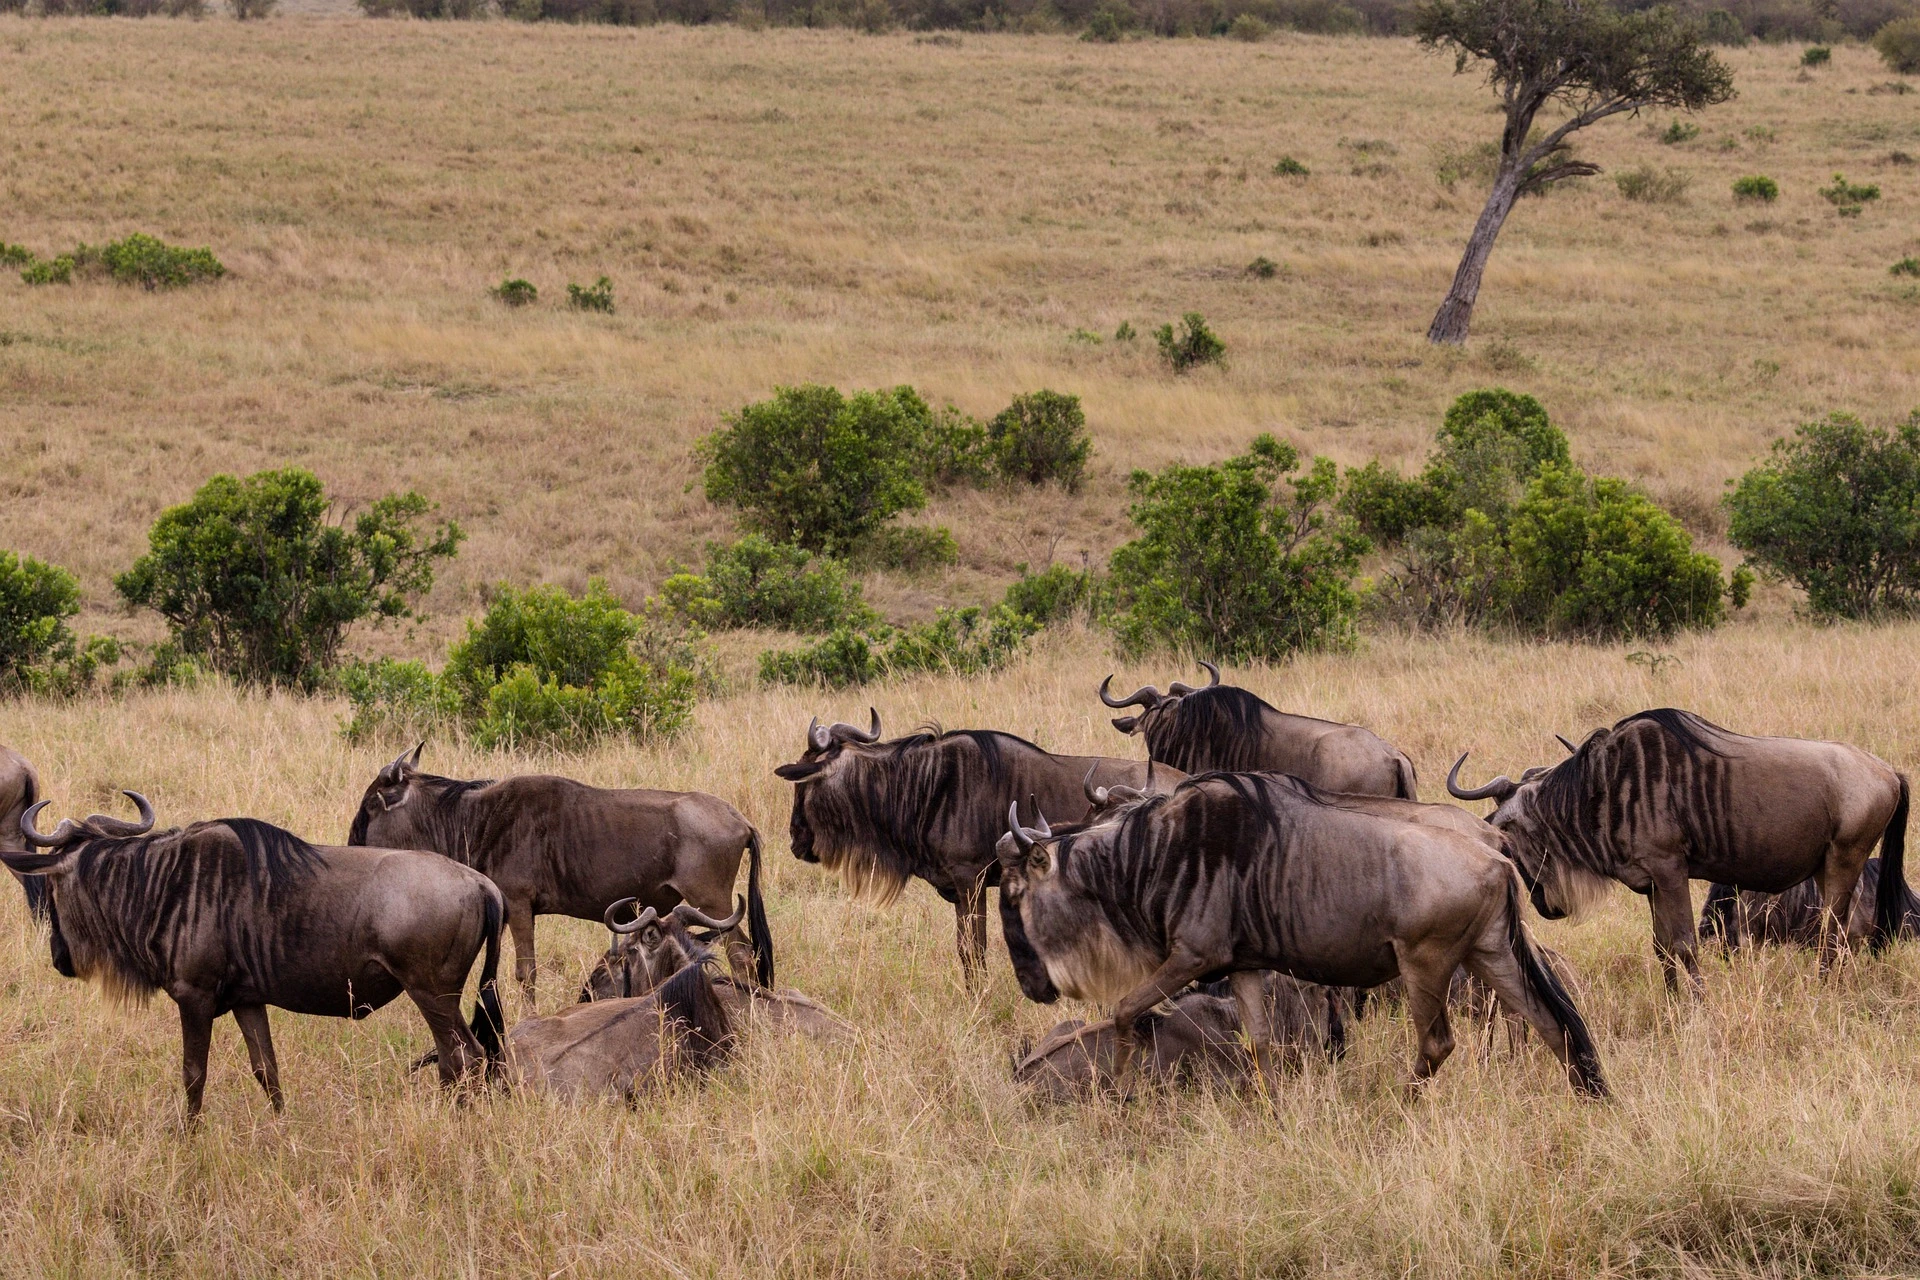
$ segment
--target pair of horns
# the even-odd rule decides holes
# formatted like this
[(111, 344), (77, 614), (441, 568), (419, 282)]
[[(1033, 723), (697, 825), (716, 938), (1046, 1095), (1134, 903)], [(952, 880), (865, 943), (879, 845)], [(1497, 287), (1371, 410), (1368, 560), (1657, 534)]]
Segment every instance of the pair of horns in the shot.
[(407, 769), (417, 770), (424, 743), (424, 738), (411, 750), (404, 750), (388, 765), (381, 770), (380, 777), (384, 779), (399, 780)]
[[(1097, 761), (1088, 771), (1083, 781), (1083, 791), (1091, 806), (1096, 809), (1103, 809), (1113, 803), (1128, 803), (1142, 798), (1148, 791), (1117, 783), (1108, 787), (1094, 787), (1092, 780), (1099, 766)], [(1148, 761), (1149, 789), (1152, 762)]]
[(1053, 834), (1036, 803), (1036, 819), (1039, 825), (1034, 828), (1027, 828), (1022, 825), (1018, 816), (1018, 804), (1017, 800), (1010, 805), (1008, 817), (1010, 831), (1018, 847), (1024, 851), (1031, 848), (1038, 839), (1051, 839)]
[(881, 722), (876, 709), (870, 707), (871, 728), (864, 731), (853, 725), (839, 721), (828, 727), (820, 726), (817, 716), (812, 719), (806, 735), (812, 749), (824, 751), (835, 742), (873, 743), (881, 738)]
[(80, 823), (64, 818), (52, 833), (42, 833), (35, 826), (35, 816), (50, 804), (51, 800), (42, 800), (27, 809), (20, 819), (21, 833), (30, 846), (47, 848), (60, 847), (82, 837), (127, 837), (143, 835), (151, 830), (155, 821), (155, 812), (145, 797), (137, 792), (123, 790), (122, 794), (134, 802), (140, 814), (140, 821), (128, 821), (95, 813)]
[[(744, 898), (738, 898), (734, 914), (726, 919), (716, 919), (706, 915), (690, 904), (683, 902), (675, 906), (669, 914), (683, 923), (722, 932), (736, 928), (744, 916), (746, 905)], [(602, 918), (611, 932), (625, 936), (637, 933), (660, 919), (657, 909), (650, 906), (626, 923), (618, 923), (615, 918), (618, 912), (636, 902), (636, 898), (630, 896), (612, 903)]]
[[(1169, 687), (1169, 695), (1162, 695), (1152, 684), (1144, 685), (1125, 698), (1116, 700), (1109, 693), (1112, 678), (1110, 674), (1100, 685), (1099, 695), (1103, 703), (1110, 708), (1122, 708), (1135, 705), (1151, 709), (1168, 696), (1182, 696), (1196, 691), (1196, 687), (1179, 681), (1172, 682)], [(1199, 688), (1213, 688), (1220, 684), (1220, 673), (1217, 665), (1202, 659), (1198, 664), (1209, 673), (1210, 679), (1208, 684)]]
[[(1463, 752), (1451, 768), (1447, 777), (1447, 787), (1450, 794), (1461, 800), (1493, 799), (1503, 802), (1514, 794), (1520, 785), (1534, 780), (1549, 771), (1547, 766), (1535, 766), (1524, 771), (1518, 784), (1503, 774), (1478, 788), (1464, 788), (1458, 784), (1458, 774), (1469, 753)], [(1556, 733), (1555, 737), (1570, 754), (1577, 754), (1577, 748), (1565, 737)]]

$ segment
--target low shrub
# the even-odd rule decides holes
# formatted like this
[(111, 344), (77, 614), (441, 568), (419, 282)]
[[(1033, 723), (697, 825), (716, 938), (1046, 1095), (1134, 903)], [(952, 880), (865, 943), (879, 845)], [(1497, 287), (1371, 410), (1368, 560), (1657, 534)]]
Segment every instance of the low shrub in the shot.
[(1078, 616), (1093, 620), (1098, 612), (1104, 584), (1089, 570), (1073, 570), (1062, 564), (1052, 564), (1038, 574), (1031, 573), (1025, 563), (1016, 566), (1020, 577), (1008, 587), (1002, 602), (1007, 609), (1030, 618), (1042, 627), (1051, 626)]
[(1253, 13), (1242, 13), (1233, 19), (1226, 32), (1229, 38), (1239, 41), (1253, 43), (1265, 40), (1271, 33), (1271, 26)]
[(335, 675), (335, 687), (348, 699), (354, 714), (342, 730), (349, 742), (388, 741), (417, 735), (421, 737), (437, 734), (460, 724), (460, 702), (452, 687), (420, 661), (382, 660), (344, 664)]
[(791, 545), (773, 543), (757, 535), (749, 535), (732, 544), (708, 543), (706, 569), (702, 574), (682, 573), (670, 577), (661, 587), (661, 600), (708, 630), (763, 627), (805, 632), (828, 632), (839, 626), (866, 627), (878, 622), (878, 615), (863, 602), (861, 585), (850, 578), (844, 564)]
[(1478, 185), (1490, 185), (1497, 168), (1500, 156), (1498, 143), (1486, 141), (1461, 151), (1449, 151), (1442, 153), (1436, 162), (1435, 170), (1437, 181), (1450, 190), (1459, 182), (1466, 180)]
[(1273, 279), (1279, 274), (1279, 265), (1264, 256), (1258, 256), (1246, 267), (1246, 273), (1260, 279)]
[(1920, 73), (1920, 16), (1910, 16), (1895, 19), (1882, 26), (1872, 39), (1873, 48), (1879, 52), (1888, 68), (1896, 73), (1907, 74)]
[(1803, 67), (1812, 67), (1828, 65), (1831, 61), (1832, 51), (1829, 46), (1818, 45), (1804, 48), (1799, 64)]
[(1747, 201), (1773, 202), (1778, 198), (1779, 192), (1778, 184), (1772, 179), (1763, 175), (1751, 175), (1739, 178), (1732, 184), (1732, 192), (1736, 199)]
[(1683, 199), (1690, 185), (1691, 178), (1683, 172), (1672, 169), (1660, 170), (1646, 164), (1615, 173), (1615, 183), (1618, 191), (1625, 199), (1650, 203), (1676, 203)]
[(817, 685), (832, 688), (863, 684), (893, 675), (927, 672), (973, 676), (1002, 668), (1023, 652), (1040, 626), (1034, 619), (999, 605), (988, 611), (977, 607), (939, 610), (932, 621), (904, 628), (882, 627), (867, 631), (841, 627), (816, 644), (799, 649), (762, 653), (759, 678), (766, 684)]
[(1700, 130), (1698, 125), (1691, 122), (1674, 119), (1659, 135), (1659, 141), (1665, 145), (1678, 145), (1693, 141), (1699, 136)]
[(585, 287), (569, 282), (568, 289), (569, 304), (573, 309), (609, 314), (615, 311), (612, 283), (608, 277), (601, 275), (591, 287)]
[(1898, 261), (1889, 268), (1889, 274), (1897, 276), (1920, 277), (1920, 257), (1908, 256)]
[(79, 581), (66, 569), (0, 549), (0, 694), (73, 694), (91, 686), (98, 671), (120, 661), (118, 645), (107, 637), (90, 637), (82, 643), (69, 624), (79, 610)]
[(32, 263), (35, 259), (35, 255), (22, 245), (13, 245), (0, 240), (0, 264), (23, 267)]
[(1082, 41), (1112, 43), (1120, 41), (1136, 24), (1136, 18), (1133, 10), (1130, 6), (1109, 0), (1093, 12), (1088, 19), (1086, 28), (1081, 37)]
[(1129, 321), (1122, 321), (1115, 331), (1114, 340), (1120, 342), (1131, 342), (1137, 338), (1137, 334)]
[(1855, 618), (1890, 612), (1911, 613), (1920, 602), (1920, 411), (1919, 411), (1893, 430), (1871, 429), (1851, 414), (1834, 413), (1825, 421), (1801, 425), (1792, 438), (1775, 441), (1769, 461), (1748, 471), (1727, 498), (1730, 541), (1768, 576), (1793, 582), (1806, 593), (1809, 607), (1816, 616)]
[(920, 474), (926, 484), (942, 488), (964, 485), (985, 485), (994, 474), (994, 459), (988, 445), (988, 427), (950, 405), (939, 411), (925, 413), (920, 446)]
[(507, 278), (490, 290), (491, 294), (507, 306), (515, 308), (532, 305), (538, 301), (538, 288), (527, 280), (516, 278)]
[(1304, 164), (1293, 157), (1289, 155), (1280, 158), (1275, 164), (1272, 171), (1276, 176), (1293, 177), (1305, 177), (1310, 176), (1310, 170)]
[(1878, 185), (1849, 183), (1842, 174), (1835, 173), (1832, 185), (1818, 189), (1820, 194), (1843, 215), (1856, 217), (1866, 203), (1878, 199), (1881, 193)]
[(124, 283), (136, 283), (149, 290), (184, 286), (198, 281), (217, 279), (225, 275), (225, 269), (208, 248), (189, 249), (168, 245), (156, 238), (137, 232), (121, 240), (100, 246), (96, 258), (112, 279)]
[(30, 262), (21, 273), (22, 280), (29, 285), (71, 284), (75, 261), (71, 255), (60, 255), (52, 259), (38, 259)]
[(958, 546), (950, 530), (944, 527), (890, 525), (875, 530), (855, 548), (853, 559), (856, 564), (863, 567), (917, 573), (958, 564)]
[(1161, 356), (1176, 373), (1183, 373), (1197, 366), (1212, 363), (1224, 363), (1226, 346), (1208, 327), (1203, 316), (1195, 311), (1183, 314), (1178, 331), (1171, 322), (1160, 327), (1154, 334)]
[(1054, 483), (1069, 492), (1078, 491), (1092, 447), (1079, 397), (1044, 389), (1015, 397), (1010, 405), (987, 424), (987, 446), (997, 471), (1008, 480), (1035, 485)]

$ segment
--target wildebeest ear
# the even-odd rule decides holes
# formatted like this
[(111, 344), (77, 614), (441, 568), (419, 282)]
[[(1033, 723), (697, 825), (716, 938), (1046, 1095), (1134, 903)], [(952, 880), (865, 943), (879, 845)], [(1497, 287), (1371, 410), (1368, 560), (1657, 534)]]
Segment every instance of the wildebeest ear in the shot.
[(795, 782), (814, 776), (826, 766), (824, 761), (802, 761), (777, 766), (774, 771), (776, 776), (785, 780)]
[(20, 874), (43, 874), (56, 866), (68, 857), (69, 851), (62, 849), (47, 853), (0, 851), (0, 861), (11, 870)]
[(1139, 716), (1129, 715), (1111, 719), (1111, 725), (1124, 734), (1132, 734), (1138, 726)]

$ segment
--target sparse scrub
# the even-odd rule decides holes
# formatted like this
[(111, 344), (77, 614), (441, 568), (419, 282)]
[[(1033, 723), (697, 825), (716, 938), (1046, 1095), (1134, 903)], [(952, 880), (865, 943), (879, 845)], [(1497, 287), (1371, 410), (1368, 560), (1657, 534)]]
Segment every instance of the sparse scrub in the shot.
[(1693, 122), (1674, 119), (1659, 135), (1659, 141), (1665, 145), (1679, 145), (1693, 141), (1699, 136), (1700, 130), (1699, 126)]
[(228, 6), (236, 20), (245, 21), (263, 19), (271, 15), (279, 0), (228, 0)]
[(610, 314), (615, 311), (612, 283), (608, 277), (600, 276), (592, 286), (582, 286), (576, 283), (568, 283), (568, 303), (573, 309), (592, 312)]
[(1908, 16), (1888, 21), (1873, 37), (1872, 44), (1890, 70), (1902, 74), (1920, 74), (1920, 16)]
[(35, 255), (24, 246), (0, 241), (0, 265), (23, 267), (31, 264), (35, 259)]
[(538, 301), (538, 288), (527, 280), (509, 277), (490, 290), (491, 294), (508, 307), (517, 308), (532, 305)]
[(36, 259), (29, 262), (20, 274), (23, 282), (31, 286), (71, 283), (75, 265), (72, 255), (60, 255), (52, 259)]
[(896, 675), (928, 673), (970, 676), (998, 670), (1022, 653), (1041, 625), (1031, 618), (998, 605), (990, 610), (974, 607), (939, 610), (932, 621), (903, 628), (883, 626), (864, 631), (842, 627), (815, 645), (789, 651), (767, 651), (760, 659), (760, 680), (767, 684), (812, 685), (834, 688), (865, 684)]
[(1117, 43), (1134, 29), (1137, 21), (1131, 6), (1107, 0), (1090, 15), (1081, 39), (1090, 42)]
[(1866, 203), (1879, 199), (1881, 193), (1877, 184), (1856, 184), (1848, 182), (1842, 174), (1835, 173), (1831, 186), (1819, 188), (1819, 194), (1835, 207), (1840, 216), (1858, 216)]
[(1894, 263), (1888, 270), (1891, 275), (1897, 276), (1920, 277), (1920, 257), (1908, 256)]
[(1691, 183), (1690, 176), (1681, 171), (1672, 169), (1657, 169), (1649, 165), (1641, 165), (1615, 173), (1615, 184), (1620, 195), (1629, 200), (1647, 203), (1676, 203), (1683, 200)]
[(1739, 178), (1732, 185), (1733, 196), (1738, 200), (1770, 203), (1778, 199), (1779, 192), (1778, 185), (1772, 178), (1762, 175), (1752, 175)]
[(1246, 273), (1258, 279), (1272, 279), (1279, 275), (1279, 265), (1263, 255), (1255, 258), (1246, 269)]
[(1310, 176), (1310, 171), (1307, 166), (1290, 155), (1281, 157), (1275, 164), (1272, 171), (1276, 176), (1304, 178)]
[(1804, 68), (1827, 66), (1831, 61), (1832, 51), (1829, 46), (1821, 45), (1817, 45), (1804, 48), (1800, 60), (1800, 65)]
[(1170, 322), (1157, 329), (1154, 335), (1161, 356), (1176, 374), (1187, 372), (1198, 366), (1225, 362), (1226, 345), (1213, 333), (1200, 313), (1188, 312), (1183, 315), (1178, 328)]

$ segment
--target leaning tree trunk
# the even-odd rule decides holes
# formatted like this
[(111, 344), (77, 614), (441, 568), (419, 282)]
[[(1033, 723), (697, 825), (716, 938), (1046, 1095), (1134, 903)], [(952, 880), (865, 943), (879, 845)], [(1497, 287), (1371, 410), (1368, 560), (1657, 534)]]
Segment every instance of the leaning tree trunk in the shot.
[(1462, 345), (1467, 337), (1484, 270), (1495, 241), (1517, 198), (1521, 174), (1521, 167), (1503, 165), (1474, 228), (1450, 289), (1431, 325), (1427, 336), (1431, 344)]

